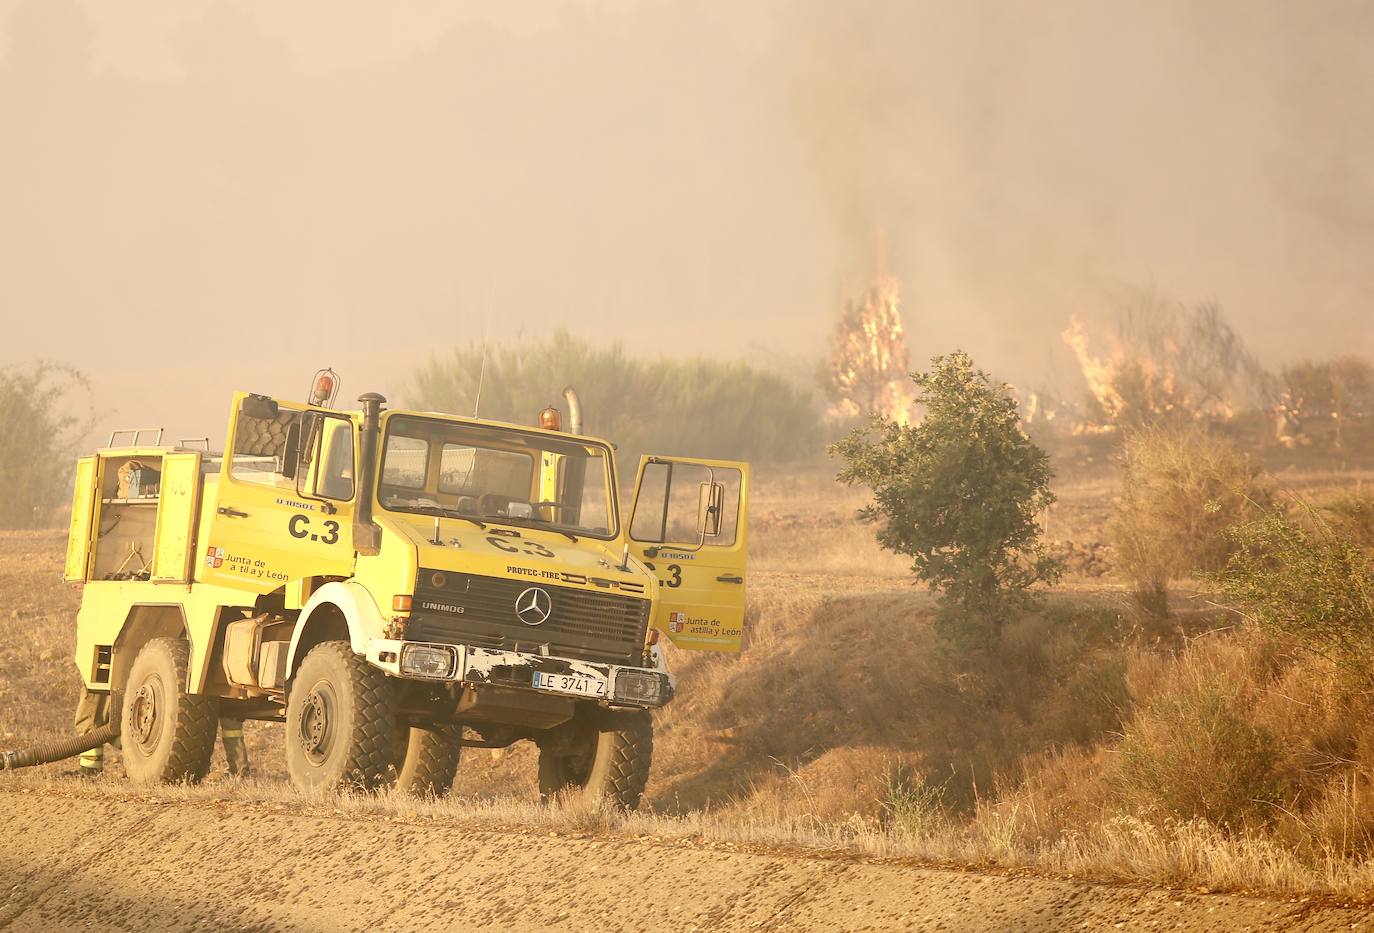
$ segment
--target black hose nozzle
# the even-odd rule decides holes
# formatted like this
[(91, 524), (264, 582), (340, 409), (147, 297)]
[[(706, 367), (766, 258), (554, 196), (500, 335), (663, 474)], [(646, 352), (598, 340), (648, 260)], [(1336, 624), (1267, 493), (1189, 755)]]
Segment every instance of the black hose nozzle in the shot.
[(62, 739), (20, 750), (0, 752), (0, 771), (16, 769), (61, 761), (111, 742), (120, 735), (122, 708), (122, 693), (112, 693), (109, 708), (110, 720), (105, 724), (83, 735)]

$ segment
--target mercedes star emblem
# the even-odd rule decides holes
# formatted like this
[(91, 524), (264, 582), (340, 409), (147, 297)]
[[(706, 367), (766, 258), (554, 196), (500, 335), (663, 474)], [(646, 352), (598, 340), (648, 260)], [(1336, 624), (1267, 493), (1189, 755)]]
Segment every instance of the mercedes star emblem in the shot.
[(516, 598), (516, 615), (524, 623), (531, 626), (536, 626), (548, 621), (552, 611), (552, 601), (548, 591), (538, 587), (532, 587), (525, 590)]

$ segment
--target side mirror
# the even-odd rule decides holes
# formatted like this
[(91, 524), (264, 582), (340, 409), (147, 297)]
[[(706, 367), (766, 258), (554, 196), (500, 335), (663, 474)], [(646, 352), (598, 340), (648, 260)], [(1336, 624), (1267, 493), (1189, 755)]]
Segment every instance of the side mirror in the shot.
[(704, 538), (719, 536), (721, 528), (725, 489), (722, 484), (713, 482), (700, 484), (697, 533)]

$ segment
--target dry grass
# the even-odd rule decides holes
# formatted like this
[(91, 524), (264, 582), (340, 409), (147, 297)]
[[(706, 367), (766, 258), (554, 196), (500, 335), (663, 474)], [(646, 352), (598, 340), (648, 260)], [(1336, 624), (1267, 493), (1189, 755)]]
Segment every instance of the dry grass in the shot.
[(1040, 817), (1029, 802), (1010, 801), (963, 824), (941, 819), (915, 827), (856, 819), (829, 822), (795, 810), (753, 814), (719, 810), (700, 810), (678, 815), (644, 811), (628, 814), (584, 803), (563, 803), (545, 807), (524, 799), (501, 797), (419, 800), (390, 792), (375, 795), (303, 794), (281, 781), (250, 780), (141, 790), (116, 781), (88, 782), (40, 771), (5, 776), (6, 788), (50, 794), (75, 794), (148, 804), (233, 805), (308, 816), (393, 821), (474, 829), (582, 836), (620, 836), (709, 847), (807, 850), (866, 857), (998, 869), (1028, 869), (1054, 876), (1183, 885), (1211, 890), (1297, 895), (1323, 894), (1366, 901), (1374, 890), (1374, 862), (1334, 856), (1312, 863), (1275, 840), (1255, 835), (1230, 835), (1201, 820), (1155, 823), (1131, 817), (1116, 817), (1049, 841), (1026, 842)]
[(0, 532), (0, 742), (8, 747), (51, 735), (55, 727), (69, 731), (79, 685), (71, 659), (79, 594), (59, 581), (66, 541), (65, 533), (45, 532)]
[[(832, 581), (838, 578), (877, 578), (910, 584), (909, 561), (877, 547), (871, 527), (857, 520), (856, 514), (865, 501), (863, 493), (835, 484), (831, 469), (818, 468), (798, 473), (772, 473), (766, 470), (755, 476), (751, 497), (749, 523), (751, 569), (785, 573), (802, 572)], [(844, 588), (830, 584), (836, 591)]]
[(1298, 773), (1276, 731), (1253, 714), (1264, 697), (1264, 683), (1255, 676), (1265, 645), (1232, 639), (1211, 641), (1186, 652), (1171, 667), (1149, 701), (1139, 706), (1118, 749), (1119, 757), (1110, 776), (1121, 803), (1131, 812), (1166, 819), (1203, 818), (1219, 825), (1238, 826), (1269, 823), (1283, 803), (1291, 799)]
[(1233, 548), (1227, 530), (1265, 515), (1273, 504), (1272, 483), (1257, 463), (1228, 440), (1195, 426), (1180, 428), (1149, 427), (1130, 432), (1123, 441), (1121, 501), (1109, 528), (1120, 568), (1133, 579), (1141, 605), (1159, 614), (1167, 611), (1166, 589), (1174, 581), (1222, 569)]

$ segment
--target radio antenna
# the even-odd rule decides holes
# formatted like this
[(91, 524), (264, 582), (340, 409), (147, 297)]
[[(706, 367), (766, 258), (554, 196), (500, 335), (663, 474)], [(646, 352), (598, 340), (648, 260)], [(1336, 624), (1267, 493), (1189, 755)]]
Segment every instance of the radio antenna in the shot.
[(479, 371), (479, 379), (475, 398), (473, 419), (477, 419), (479, 411), (489, 347), (489, 330), (493, 305), (494, 279), (489, 285), (483, 335), (483, 343), (482, 356)]

